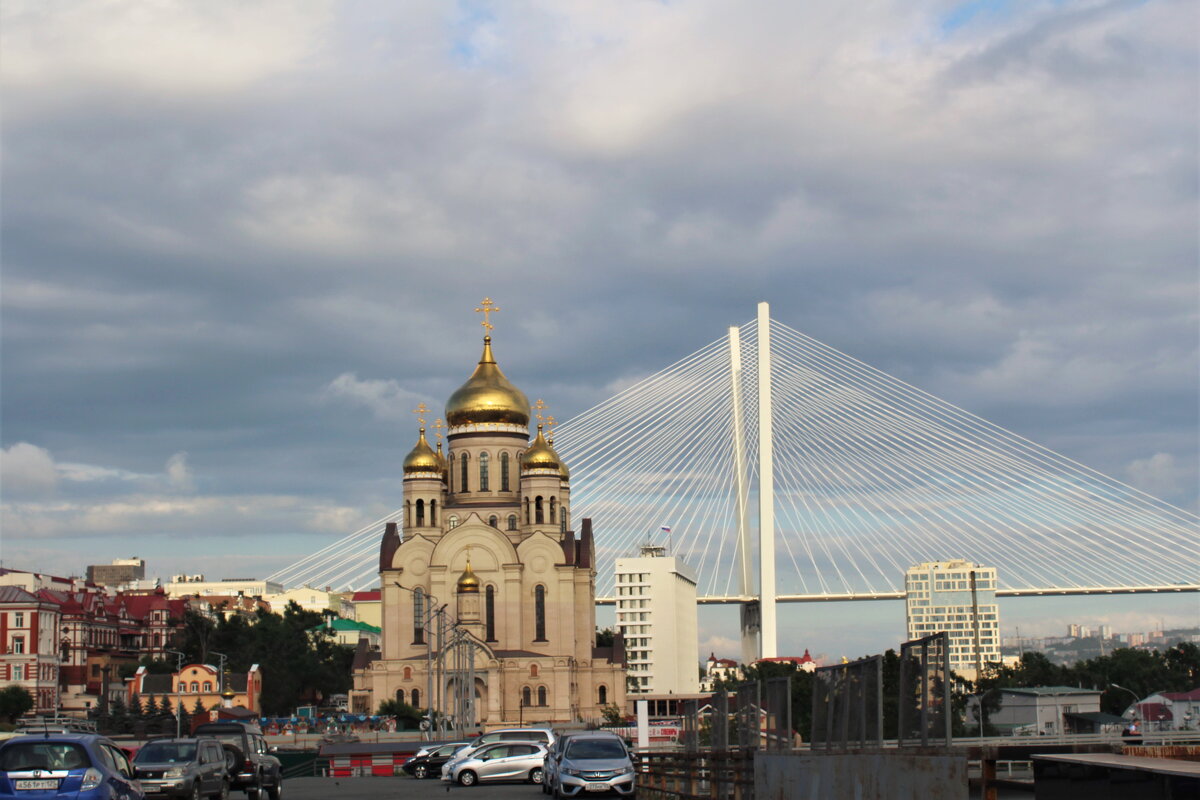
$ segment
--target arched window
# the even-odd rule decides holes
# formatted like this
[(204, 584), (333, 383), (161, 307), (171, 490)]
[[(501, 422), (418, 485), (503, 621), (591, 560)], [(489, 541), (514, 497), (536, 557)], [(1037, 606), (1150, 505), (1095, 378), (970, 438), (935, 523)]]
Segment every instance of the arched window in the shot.
[(539, 584), (535, 589), (535, 641), (546, 641), (545, 632), (545, 587)]
[(199, 693), (199, 683), (194, 680), (191, 684), (191, 693)]
[(411, 501), (405, 500), (405, 527), (412, 527), (412, 512)]
[(537, 496), (535, 499), (535, 524), (544, 524), (544, 517), (543, 500), (542, 496)]
[(537, 664), (530, 664), (530, 677), (534, 677), (534, 678), (538, 677), (539, 673), (539, 668)]
[(556, 521), (556, 497), (551, 497), (549, 501), (549, 522), (553, 525)]
[(489, 454), (483, 451), (479, 456), (479, 491), (489, 491)]
[(522, 688), (522, 705), (527, 707), (532, 705), (532, 693), (530, 687), (527, 686)]
[(416, 527), (422, 527), (425, 523), (425, 505), (424, 500), (418, 499), (416, 502)]
[(457, 527), (459, 523), (459, 519), (457, 515), (452, 514), (448, 518), (448, 528), (453, 529)]
[(396, 701), (402, 704), (405, 703), (405, 691), (402, 689), (398, 689), (396, 692)]
[(567, 530), (567, 516), (565, 511), (563, 511), (560, 516), (560, 532), (565, 534)]
[(412, 676), (412, 667), (405, 666), (403, 672), (403, 680), (411, 680)]
[(212, 691), (212, 683), (209, 681), (205, 681), (203, 684), (203, 691), (207, 693)]
[(491, 585), (487, 585), (485, 592), (485, 637), (486, 641), (496, 641), (495, 630), (495, 587)]
[(505, 492), (510, 491), (510, 474), (509, 470), (510, 458), (508, 452), (502, 452), (500, 456), (501, 484), (500, 490)]
[(538, 701), (537, 705), (542, 707), (547, 706), (547, 690), (545, 686), (539, 686), (537, 690), (537, 695)]
[(600, 685), (598, 688), (598, 702), (600, 706), (607, 705), (607, 687), (604, 685)]
[(525, 498), (524, 509), (525, 523), (526, 525), (530, 524), (530, 502), (529, 498)]
[(452, 453), (449, 457), (448, 481), (449, 485), (448, 488), (451, 492), (457, 491), (454, 485), (455, 471), (456, 455)]
[(507, 519), (507, 530), (513, 531), (517, 530), (517, 516), (514, 514), (510, 514)]
[(424, 644), (424, 607), (425, 595), (423, 589), (418, 588), (413, 591), (413, 644)]
[(411, 705), (416, 708), (420, 708), (420, 691), (415, 688), (411, 690)]
[(498, 529), (499, 525), (499, 518), (495, 515), (490, 515), (488, 525), (492, 527)]
[(430, 500), (429, 507), (429, 525), (434, 526), (438, 525), (437, 514), (437, 500)]
[(461, 457), (460, 478), (459, 492), (469, 492), (469, 477), (468, 479), (469, 457), (465, 452)]

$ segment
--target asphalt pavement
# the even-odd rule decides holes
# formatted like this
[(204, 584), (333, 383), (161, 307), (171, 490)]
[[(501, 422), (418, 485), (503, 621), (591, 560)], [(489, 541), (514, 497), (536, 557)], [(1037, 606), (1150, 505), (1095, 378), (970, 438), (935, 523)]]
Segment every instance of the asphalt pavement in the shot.
[[(482, 784), (471, 787), (465, 787), (445, 784), (436, 779), (418, 780), (406, 777), (384, 777), (338, 778), (308, 777), (287, 779), (284, 783), (284, 800), (521, 800), (546, 800), (539, 786), (526, 783)], [(231, 793), (232, 800), (240, 800), (244, 795)]]

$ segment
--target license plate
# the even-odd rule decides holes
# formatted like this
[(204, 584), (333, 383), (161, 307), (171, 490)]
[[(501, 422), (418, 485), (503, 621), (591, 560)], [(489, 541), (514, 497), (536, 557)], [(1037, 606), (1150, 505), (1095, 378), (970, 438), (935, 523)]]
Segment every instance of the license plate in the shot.
[(611, 787), (605, 783), (586, 783), (584, 786), (585, 791), (596, 792), (608, 791)]
[(59, 784), (58, 779), (51, 779), (47, 780), (15, 780), (14, 785), (15, 790), (34, 790), (57, 789)]

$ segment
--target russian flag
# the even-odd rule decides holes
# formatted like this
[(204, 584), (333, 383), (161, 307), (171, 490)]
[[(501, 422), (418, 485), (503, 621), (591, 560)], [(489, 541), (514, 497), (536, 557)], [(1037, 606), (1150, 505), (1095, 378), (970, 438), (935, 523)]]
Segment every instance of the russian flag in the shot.
[(663, 532), (671, 533), (671, 528), (667, 526), (663, 526), (659, 529)]

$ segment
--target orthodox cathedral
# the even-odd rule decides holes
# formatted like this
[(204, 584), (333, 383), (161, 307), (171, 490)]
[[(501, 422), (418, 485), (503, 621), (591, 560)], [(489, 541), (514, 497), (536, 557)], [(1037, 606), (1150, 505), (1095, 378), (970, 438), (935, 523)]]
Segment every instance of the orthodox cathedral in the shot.
[(481, 309), (485, 331), (482, 355), (471, 377), (449, 397), (445, 407), (448, 453), (428, 444), (423, 418), (416, 443), (403, 462), (403, 527), (389, 522), (380, 547), (380, 578), (383, 628), (382, 650), (374, 653), (361, 646), (356, 656), (352, 701), (356, 708), (375, 710), (383, 700), (394, 698), (420, 708), (445, 707), (445, 656), (439, 661), (438, 619), (453, 624), (456, 637), (471, 644), (475, 723), (490, 728), (534, 721), (552, 723), (599, 719), (603, 705), (625, 705), (624, 648), (619, 636), (611, 647), (595, 646), (595, 555), (590, 519), (583, 519), (577, 536), (570, 500), (570, 472), (544, 431), (539, 400), (537, 434), (530, 443), (531, 407), (525, 395), (503, 375), (493, 356), (488, 315), (498, 309), (486, 298)]

